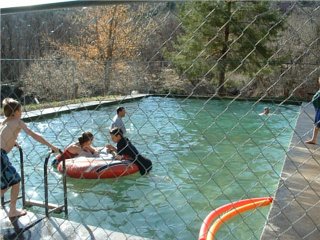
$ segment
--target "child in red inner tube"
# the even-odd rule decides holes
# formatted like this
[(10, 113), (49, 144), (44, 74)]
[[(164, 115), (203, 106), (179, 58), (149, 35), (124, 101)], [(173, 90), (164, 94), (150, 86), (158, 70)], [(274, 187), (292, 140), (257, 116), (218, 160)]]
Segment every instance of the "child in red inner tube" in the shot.
[(53, 160), (52, 165), (56, 166), (61, 161), (64, 159), (68, 159), (78, 157), (78, 156), (95, 157), (99, 156), (99, 154), (96, 148), (95, 148), (91, 145), (93, 141), (94, 137), (92, 133), (90, 132), (85, 132), (78, 138), (78, 142), (70, 144), (64, 151), (63, 153), (59, 155)]
[(115, 159), (120, 160), (129, 160), (133, 162), (138, 165), (141, 176), (147, 174), (151, 171), (152, 167), (152, 161), (148, 159), (141, 155), (138, 151), (135, 146), (133, 146), (129, 139), (124, 137), (122, 132), (121, 129), (116, 127), (117, 128), (112, 128), (110, 131), (111, 138), (113, 142), (117, 143), (117, 147), (115, 149), (115, 147), (111, 145), (107, 145), (106, 147), (109, 152), (116, 152)]

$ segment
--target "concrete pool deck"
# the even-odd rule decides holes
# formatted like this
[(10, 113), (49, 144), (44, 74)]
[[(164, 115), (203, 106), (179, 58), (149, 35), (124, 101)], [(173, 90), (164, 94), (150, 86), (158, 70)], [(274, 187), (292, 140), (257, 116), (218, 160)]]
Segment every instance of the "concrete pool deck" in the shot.
[(261, 236), (261, 240), (279, 239), (288, 240), (296, 240), (300, 239), (315, 240), (320, 240), (320, 145), (304, 144), (305, 140), (311, 138), (313, 125), (313, 121), (315, 113), (312, 104), (303, 103), (300, 112), (294, 134), (286, 157), (276, 193), (264, 230)]
[(113, 105), (119, 103), (121, 104), (127, 102), (143, 98), (149, 96), (149, 94), (133, 94), (135, 95), (131, 95), (115, 97), (114, 99), (110, 100), (93, 101), (74, 104), (71, 104), (59, 107), (47, 108), (44, 109), (25, 112), (23, 112), (22, 117), (23, 120), (27, 120), (27, 121), (39, 119), (39, 117), (47, 117), (54, 116), (58, 114), (65, 113), (73, 111), (86, 110), (90, 110), (95, 109), (102, 106)]
[(15, 239), (20, 240), (39, 240), (43, 239), (80, 240), (84, 239), (101, 240), (148, 240), (148, 239), (133, 235), (108, 230), (97, 227), (71, 221), (61, 218), (49, 217), (47, 218), (40, 214), (35, 214), (29, 211), (27, 215), (19, 218), (10, 220), (7, 216), (8, 209), (0, 209), (0, 239), (7, 240), (11, 240)]

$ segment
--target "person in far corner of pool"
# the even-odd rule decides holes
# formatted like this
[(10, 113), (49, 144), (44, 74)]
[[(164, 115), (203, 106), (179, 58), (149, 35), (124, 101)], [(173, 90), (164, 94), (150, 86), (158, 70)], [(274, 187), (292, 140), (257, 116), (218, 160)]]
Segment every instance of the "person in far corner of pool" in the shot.
[(319, 76), (318, 81), (319, 88), (318, 90), (314, 95), (312, 99), (312, 103), (314, 107), (315, 111), (315, 115), (313, 131), (312, 138), (309, 140), (305, 141), (305, 143), (310, 144), (317, 144), (317, 140), (320, 126), (320, 78)]
[(258, 115), (269, 115), (270, 111), (269, 107), (265, 107), (263, 112)]
[(109, 129), (110, 130), (116, 127), (120, 128), (122, 131), (123, 135), (127, 134), (126, 133), (126, 128), (122, 119), (126, 115), (126, 111), (124, 107), (121, 106), (116, 109), (117, 114), (113, 117), (112, 122)]
[(78, 142), (73, 143), (68, 146), (64, 149), (63, 153), (58, 155), (52, 162), (53, 167), (54, 166), (58, 165), (58, 163), (64, 159), (68, 159), (73, 158), (80, 156), (91, 157), (95, 157), (99, 156), (98, 150), (92, 146), (92, 144), (94, 137), (92, 133), (90, 132), (85, 132), (78, 138)]
[(109, 152), (116, 152), (115, 159), (122, 160), (129, 160), (137, 164), (139, 168), (140, 174), (143, 175), (147, 174), (151, 171), (152, 167), (152, 162), (148, 159), (141, 155), (138, 151), (135, 146), (133, 146), (129, 139), (123, 136), (123, 132), (120, 128), (116, 127), (117, 128), (112, 128), (110, 131), (111, 138), (113, 142), (117, 143), (117, 147), (115, 149), (115, 147), (111, 145), (107, 145), (106, 147)]

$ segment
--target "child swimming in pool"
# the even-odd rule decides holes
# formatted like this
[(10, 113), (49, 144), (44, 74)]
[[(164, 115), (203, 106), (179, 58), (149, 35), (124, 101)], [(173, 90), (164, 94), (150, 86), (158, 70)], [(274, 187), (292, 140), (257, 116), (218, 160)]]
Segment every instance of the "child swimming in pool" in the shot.
[(8, 213), (8, 217), (19, 217), (27, 214), (26, 210), (20, 210), (16, 209), (16, 204), (18, 197), (20, 186), (21, 177), (16, 170), (12, 165), (9, 159), (7, 154), (12, 150), (14, 146), (18, 146), (17, 141), (18, 136), (21, 130), (22, 130), (37, 141), (47, 146), (53, 150), (51, 151), (57, 152), (60, 150), (46, 140), (39, 134), (33, 131), (21, 120), (22, 112), (22, 108), (21, 104), (17, 101), (11, 98), (5, 98), (3, 101), (3, 110), (5, 117), (6, 117), (4, 121), (0, 123), (1, 143), (0, 141), (1, 151), (1, 198), (7, 190), (11, 187), (11, 192), (10, 209)]
[(111, 138), (113, 142), (117, 143), (117, 147), (115, 149), (115, 147), (111, 145), (107, 145), (106, 147), (109, 152), (116, 152), (115, 159), (122, 160), (129, 160), (137, 164), (139, 168), (140, 174), (143, 175), (147, 174), (151, 171), (152, 167), (152, 161), (142, 156), (129, 140), (129, 139), (124, 137), (122, 132), (121, 129), (116, 127), (117, 128), (112, 128), (110, 131)]
[(260, 116), (264, 115), (268, 115), (270, 112), (270, 111), (269, 107), (265, 107), (263, 112), (258, 115), (262, 115)]

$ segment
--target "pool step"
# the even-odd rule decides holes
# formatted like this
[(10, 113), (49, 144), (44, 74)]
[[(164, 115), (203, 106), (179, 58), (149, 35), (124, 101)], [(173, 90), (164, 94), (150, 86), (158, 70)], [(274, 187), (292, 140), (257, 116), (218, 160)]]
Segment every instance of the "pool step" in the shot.
[[(26, 200), (25, 202), (25, 206), (28, 207), (30, 207), (35, 206), (44, 208), (45, 207), (45, 203), (41, 201), (38, 201), (34, 200), (30, 201)], [(56, 209), (52, 212), (57, 213), (61, 213), (63, 211), (64, 207), (63, 205), (59, 205), (50, 203), (48, 203), (48, 208), (51, 209)]]

